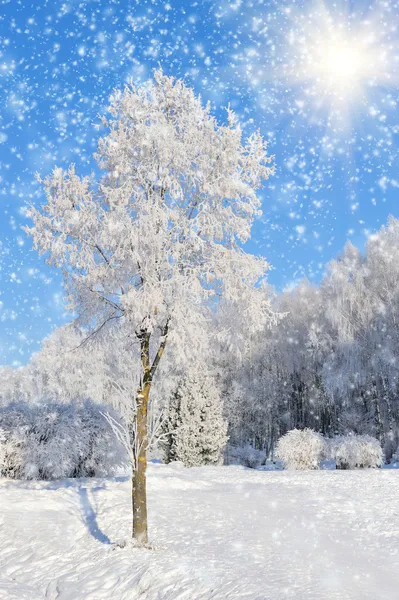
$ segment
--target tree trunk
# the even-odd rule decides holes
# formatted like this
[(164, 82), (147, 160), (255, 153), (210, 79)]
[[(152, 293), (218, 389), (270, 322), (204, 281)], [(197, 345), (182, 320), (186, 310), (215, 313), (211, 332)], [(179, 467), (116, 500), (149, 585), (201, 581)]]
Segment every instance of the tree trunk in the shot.
[(150, 343), (151, 333), (144, 327), (136, 334), (140, 342), (141, 352), (142, 375), (136, 399), (135, 429), (133, 443), (133, 454), (132, 495), (133, 523), (133, 538), (141, 544), (148, 544), (147, 509), (146, 484), (147, 456), (147, 451), (149, 443), (148, 434), (148, 403), (152, 380), (164, 351), (168, 333), (169, 317), (162, 330), (162, 336), (154, 359), (151, 366), (150, 357)]
[(148, 544), (147, 512), (146, 481), (148, 434), (147, 414), (150, 386), (147, 385), (138, 395), (136, 402), (137, 410), (137, 426), (135, 446), (136, 453), (135, 462), (133, 466), (132, 485), (133, 530), (133, 538), (142, 544)]
[(373, 387), (373, 393), (374, 415), (374, 420), (375, 424), (376, 436), (382, 446), (384, 446), (385, 443), (384, 428), (381, 415), (380, 404), (378, 394), (377, 384), (374, 379), (372, 383)]
[(336, 469), (341, 470), (348, 470), (349, 468), (349, 464), (344, 462), (337, 462), (336, 465)]
[(388, 389), (386, 381), (384, 377), (382, 377), (383, 396), (387, 409), (388, 431), (385, 442), (385, 457), (387, 464), (391, 464), (392, 457), (397, 447), (397, 442), (395, 438), (394, 431), (394, 420), (392, 410), (392, 406), (390, 396), (390, 390)]

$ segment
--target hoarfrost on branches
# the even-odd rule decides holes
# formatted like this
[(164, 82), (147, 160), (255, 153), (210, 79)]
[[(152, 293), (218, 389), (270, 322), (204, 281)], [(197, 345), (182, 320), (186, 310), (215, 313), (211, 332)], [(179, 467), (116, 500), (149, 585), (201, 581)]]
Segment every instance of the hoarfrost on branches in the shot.
[(381, 446), (378, 440), (367, 435), (350, 435), (346, 436), (340, 436), (333, 439), (329, 442), (331, 446), (331, 452), (332, 456), (336, 461), (337, 468), (342, 469), (369, 468), (376, 468), (381, 466), (383, 459), (383, 454)]
[(302, 430), (295, 429), (288, 432), (278, 440), (276, 452), (277, 455), (282, 461), (286, 469), (301, 470), (318, 469), (325, 450), (325, 442), (322, 436), (309, 428)]
[(252, 134), (243, 146), (240, 128), (229, 108), (227, 125), (218, 126), (208, 107), (203, 108), (199, 98), (181, 82), (155, 71), (155, 82), (139, 89), (129, 86), (111, 98), (110, 117), (102, 119), (110, 134), (100, 140), (97, 156), (98, 163), (105, 173), (97, 184), (89, 177), (78, 178), (73, 165), (67, 172), (57, 168), (43, 182), (49, 200), (42, 210), (30, 209), (35, 226), (29, 230), (38, 249), (47, 254), (50, 263), (69, 268), (65, 274), (70, 307), (77, 311), (80, 321), (99, 329), (115, 319), (126, 318), (131, 331), (153, 333), (158, 332), (158, 345), (168, 336), (175, 339), (187, 351), (192, 344), (183, 345), (182, 335), (204, 342), (200, 327), (209, 316), (204, 309), (222, 293), (246, 315), (249, 331), (270, 320), (271, 313), (267, 297), (254, 285), (262, 281), (267, 267), (266, 260), (243, 253), (240, 244), (248, 240), (253, 219), (260, 213), (260, 203), (255, 191), (273, 172), (264, 142), (259, 133)]
[[(18, 479), (40, 479), (49, 480), (73, 477), (86, 477), (114, 475), (127, 468), (128, 460), (125, 451), (115, 438), (113, 431), (102, 415), (99, 407), (91, 402), (87, 401), (80, 405), (48, 403), (39, 404), (13, 403), (0, 409), (0, 476)], [(113, 417), (118, 420), (117, 414), (113, 411)]]

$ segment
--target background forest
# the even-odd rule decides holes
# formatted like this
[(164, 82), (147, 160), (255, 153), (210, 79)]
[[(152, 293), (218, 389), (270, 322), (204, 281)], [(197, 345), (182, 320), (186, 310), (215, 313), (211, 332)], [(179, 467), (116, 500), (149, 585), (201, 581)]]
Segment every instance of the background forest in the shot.
[[(399, 220), (391, 217), (388, 224), (369, 238), (364, 254), (348, 242), (342, 254), (330, 263), (320, 284), (315, 286), (305, 279), (295, 287), (280, 294), (266, 290), (272, 297), (272, 306), (278, 315), (277, 322), (257, 335), (246, 335), (245, 318), (241, 320), (223, 304), (209, 324), (212, 343), (210, 349), (181, 347), (179, 356), (166, 350), (159, 377), (155, 378), (151, 415), (152, 440), (157, 454), (162, 449), (163, 424), (176, 419), (176, 405), (180, 406), (187, 427), (204, 405), (214, 425), (206, 435), (210, 439), (217, 434), (225, 439), (224, 418), (228, 425), (229, 447), (254, 447), (272, 459), (278, 438), (293, 428), (311, 428), (329, 437), (349, 433), (368, 434), (380, 440), (388, 463), (398, 448), (399, 389), (398, 385), (399, 326)], [(137, 343), (127, 340), (124, 354), (113, 350), (121, 345), (117, 329), (103, 337), (87, 338), (85, 331), (67, 325), (55, 330), (26, 366), (18, 368), (2, 367), (0, 371), (0, 396), (2, 407), (13, 401), (79, 403), (89, 400), (102, 405), (110, 405), (122, 414), (127, 410), (126, 392), (139, 374), (132, 372), (132, 356), (139, 351)], [(238, 337), (246, 340), (245, 345), (228, 344), (229, 335), (232, 340)], [(195, 395), (196, 415), (189, 405), (190, 392)], [(213, 330), (224, 330), (223, 341), (211, 335)], [(177, 401), (179, 394), (186, 399), (186, 407), (181, 407)], [(170, 374), (162, 378), (162, 368)]]

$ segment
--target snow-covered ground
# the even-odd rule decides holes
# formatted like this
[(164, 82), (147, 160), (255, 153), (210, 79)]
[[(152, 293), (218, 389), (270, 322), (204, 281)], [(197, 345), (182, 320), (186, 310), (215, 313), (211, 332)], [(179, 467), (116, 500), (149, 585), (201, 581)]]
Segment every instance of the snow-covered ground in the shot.
[(399, 472), (394, 470), (294, 472), (272, 472), (247, 470), (240, 467), (198, 468), (186, 469), (177, 464), (168, 466), (152, 464), (148, 470), (150, 537), (155, 549), (120, 548), (114, 543), (130, 534), (130, 486), (128, 480), (68, 480), (57, 482), (29, 482), (0, 480), (0, 598), (10, 600), (81, 600), (207, 600), (236, 599), (265, 600), (397, 600), (399, 596)]

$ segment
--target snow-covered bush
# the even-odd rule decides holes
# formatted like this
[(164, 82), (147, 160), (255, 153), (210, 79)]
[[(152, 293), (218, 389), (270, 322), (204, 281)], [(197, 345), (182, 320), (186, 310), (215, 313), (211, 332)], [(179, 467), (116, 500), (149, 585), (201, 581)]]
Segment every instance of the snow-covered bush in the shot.
[(240, 447), (233, 447), (229, 448), (229, 454), (234, 461), (235, 462), (249, 468), (256, 468), (260, 466), (265, 460), (265, 452), (255, 448), (249, 444), (244, 445), (246, 446)]
[(177, 388), (170, 400), (163, 423), (161, 445), (164, 451), (166, 462), (181, 461), (188, 467), (221, 463), (223, 451), (227, 441), (227, 424), (223, 416), (223, 405), (214, 381), (211, 377), (198, 374), (183, 378), (179, 382)]
[[(126, 453), (116, 438), (110, 426), (101, 413), (101, 407), (87, 401), (82, 404), (50, 404), (32, 405), (25, 403), (14, 403), (0, 409), (0, 475), (16, 479), (39, 479), (50, 480), (59, 478), (101, 476), (114, 474), (127, 463)], [(103, 408), (103, 412), (109, 412), (109, 408)], [(113, 417), (118, 418), (114, 412)]]
[(24, 430), (16, 429), (12, 432), (2, 427), (0, 429), (0, 476), (6, 476), (10, 478), (18, 478), (23, 469), (24, 455), (23, 451), (21, 450)]
[(324, 453), (325, 445), (324, 439), (322, 436), (311, 429), (306, 428), (303, 430), (293, 429), (279, 439), (276, 448), (276, 455), (282, 460), (283, 464), (286, 469), (301, 470), (318, 469)]
[(368, 435), (349, 435), (347, 436), (340, 436), (332, 439), (330, 443), (332, 458), (335, 458), (337, 469), (343, 469), (368, 468), (376, 468), (382, 465), (383, 453), (380, 443), (374, 438)]

